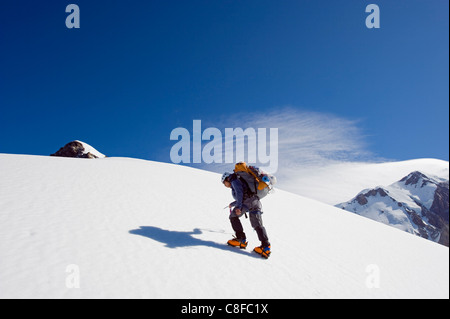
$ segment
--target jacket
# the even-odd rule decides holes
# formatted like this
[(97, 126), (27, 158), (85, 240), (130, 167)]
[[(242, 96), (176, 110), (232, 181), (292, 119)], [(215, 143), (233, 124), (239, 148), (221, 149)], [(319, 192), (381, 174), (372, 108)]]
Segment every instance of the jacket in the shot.
[(235, 200), (231, 205), (238, 209), (243, 210), (243, 208), (247, 210), (251, 207), (247, 207), (244, 203), (247, 199), (253, 196), (247, 184), (241, 180), (235, 175), (237, 174), (232, 174), (228, 179), (231, 185), (232, 191), (232, 195)]

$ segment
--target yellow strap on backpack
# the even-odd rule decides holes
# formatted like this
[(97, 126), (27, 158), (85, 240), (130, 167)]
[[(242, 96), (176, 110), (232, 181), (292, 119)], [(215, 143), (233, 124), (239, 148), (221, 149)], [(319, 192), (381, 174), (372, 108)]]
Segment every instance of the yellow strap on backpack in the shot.
[(257, 182), (258, 182), (258, 187), (257, 185), (258, 190), (262, 190), (268, 186), (264, 181), (260, 180), (258, 176), (250, 169), (246, 163), (247, 162), (240, 162), (236, 164), (235, 163), (235, 167), (234, 172), (245, 172), (249, 174), (254, 177)]

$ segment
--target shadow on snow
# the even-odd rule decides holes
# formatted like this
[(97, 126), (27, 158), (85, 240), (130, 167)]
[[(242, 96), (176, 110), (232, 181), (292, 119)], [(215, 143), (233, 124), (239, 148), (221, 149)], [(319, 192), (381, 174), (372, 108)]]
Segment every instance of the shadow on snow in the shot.
[(165, 244), (165, 247), (172, 248), (178, 248), (200, 246), (204, 246), (218, 249), (236, 253), (257, 258), (261, 258), (259, 255), (250, 253), (235, 247), (228, 246), (228, 245), (200, 239), (193, 237), (193, 235), (199, 235), (203, 232), (198, 228), (196, 228), (192, 231), (188, 232), (167, 230), (152, 226), (140, 226), (139, 229), (130, 230), (129, 233), (146, 237), (159, 242)]

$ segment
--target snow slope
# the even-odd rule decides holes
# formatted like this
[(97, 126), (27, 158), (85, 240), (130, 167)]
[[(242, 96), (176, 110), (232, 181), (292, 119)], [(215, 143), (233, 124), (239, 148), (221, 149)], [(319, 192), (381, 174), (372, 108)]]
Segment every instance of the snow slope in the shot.
[(272, 245), (273, 254), (267, 261), (249, 251), (259, 243), (247, 220), (242, 220), (250, 242), (247, 251), (225, 246), (232, 233), (225, 207), (231, 200), (230, 191), (221, 185), (219, 174), (176, 165), (125, 158), (81, 159), (0, 154), (0, 298), (335, 298), (449, 298), (449, 250), (445, 247), (320, 202), (279, 190), (263, 199), (264, 220)]

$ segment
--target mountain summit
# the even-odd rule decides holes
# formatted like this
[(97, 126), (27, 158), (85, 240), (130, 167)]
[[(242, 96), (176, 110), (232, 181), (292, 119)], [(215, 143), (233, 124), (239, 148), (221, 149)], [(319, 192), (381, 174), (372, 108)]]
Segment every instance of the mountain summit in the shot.
[(77, 140), (76, 140), (66, 144), (66, 145), (50, 156), (68, 157), (77, 158), (103, 158), (106, 156), (101, 153), (94, 148), (88, 144)]
[(373, 189), (367, 189), (361, 192), (353, 199), (345, 203), (338, 204), (336, 206), (346, 210), (395, 227), (405, 231), (439, 243), (449, 247), (449, 183), (448, 179), (427, 175), (419, 171), (414, 171), (401, 179), (401, 180), (387, 187), (377, 187)]

